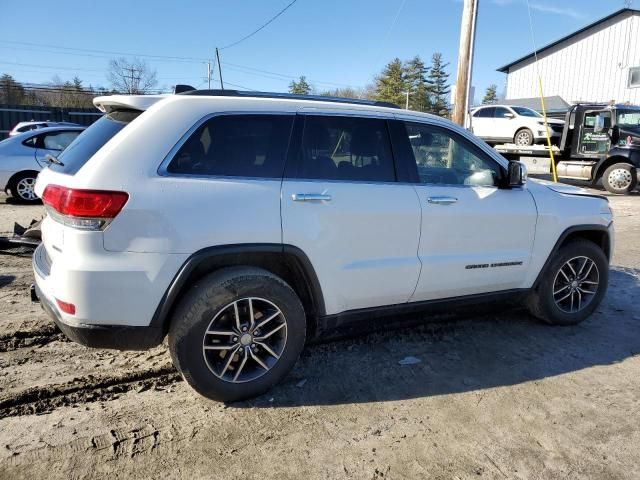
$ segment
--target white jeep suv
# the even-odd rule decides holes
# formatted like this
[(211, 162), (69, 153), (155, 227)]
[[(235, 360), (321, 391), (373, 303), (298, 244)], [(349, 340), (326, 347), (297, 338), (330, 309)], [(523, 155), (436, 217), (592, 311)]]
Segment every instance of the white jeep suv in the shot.
[(307, 339), (418, 311), (436, 311), (476, 302), (526, 302), (534, 315), (551, 324), (576, 324), (592, 313), (605, 295), (613, 239), (612, 214), (605, 199), (573, 188), (528, 181), (522, 165), (505, 159), (471, 134), (444, 119), (365, 101), (227, 91), (192, 91), (170, 96), (109, 96), (93, 100), (106, 114), (83, 133), (37, 178), (36, 191), (42, 198), (48, 213), (42, 225), (43, 241), (33, 257), (37, 294), (45, 309), (68, 338), (92, 347), (145, 350), (162, 342), (167, 334), (173, 362), (189, 384), (203, 396), (229, 402), (261, 394), (282, 379), (295, 363)]

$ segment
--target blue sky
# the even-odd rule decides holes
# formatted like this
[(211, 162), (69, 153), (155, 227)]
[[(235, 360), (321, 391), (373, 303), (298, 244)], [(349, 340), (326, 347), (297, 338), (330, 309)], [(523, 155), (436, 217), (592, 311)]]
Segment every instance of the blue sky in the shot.
[[(97, 51), (121, 52), (129, 54), (184, 57), (188, 60), (144, 58), (156, 71), (161, 89), (180, 82), (205, 87), (206, 66), (200, 59), (212, 58), (215, 47), (231, 44), (254, 30), (288, 4), (291, 0), (126, 1), (110, 0), (105, 2), (32, 0), (29, 4), (4, 0), (0, 17), (0, 73), (9, 73), (22, 82), (47, 83), (55, 73), (65, 80), (77, 75), (87, 84), (108, 86), (105, 73), (109, 58), (120, 56)], [(285, 91), (292, 77), (304, 74), (319, 91), (339, 86), (362, 87), (371, 82), (387, 61), (397, 56), (405, 60), (417, 54), (427, 61), (435, 51), (442, 52), (454, 84), (462, 0), (299, 0), (259, 34), (235, 46), (221, 51), (224, 78), (231, 83), (256, 90)], [(497, 68), (532, 50), (526, 0), (480, 0), (473, 81), (477, 98), (491, 82), (503, 89), (505, 77)], [(530, 0), (536, 44), (541, 46), (621, 8), (623, 0)], [(93, 50), (63, 50), (58, 47)]]

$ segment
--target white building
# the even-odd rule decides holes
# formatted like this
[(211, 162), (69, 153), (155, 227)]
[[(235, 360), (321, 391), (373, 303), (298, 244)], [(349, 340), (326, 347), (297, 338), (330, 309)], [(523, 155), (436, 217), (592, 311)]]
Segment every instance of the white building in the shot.
[(545, 96), (559, 96), (569, 103), (588, 102), (608, 102), (612, 100), (618, 103), (630, 102), (634, 104), (640, 104), (640, 10), (624, 8), (538, 50), (538, 65), (535, 64), (535, 56), (533, 52), (498, 69), (507, 74), (506, 100), (539, 97), (538, 71), (541, 77)]

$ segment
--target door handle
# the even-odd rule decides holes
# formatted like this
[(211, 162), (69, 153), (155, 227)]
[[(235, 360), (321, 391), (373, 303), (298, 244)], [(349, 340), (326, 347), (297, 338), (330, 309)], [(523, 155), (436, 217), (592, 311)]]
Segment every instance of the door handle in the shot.
[(459, 200), (457, 198), (448, 196), (436, 196), (432, 197), (428, 197), (427, 199), (428, 203), (442, 205), (450, 205), (455, 203)]
[(332, 199), (331, 195), (326, 194), (314, 193), (300, 193), (291, 195), (294, 201), (303, 201), (301, 202), (310, 201), (331, 201)]

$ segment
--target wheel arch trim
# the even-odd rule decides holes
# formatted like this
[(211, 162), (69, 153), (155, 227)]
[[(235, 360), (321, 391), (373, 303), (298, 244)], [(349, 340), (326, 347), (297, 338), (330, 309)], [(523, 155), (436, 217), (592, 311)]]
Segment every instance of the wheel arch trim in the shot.
[(533, 284), (532, 289), (536, 289), (538, 286), (551, 261), (552, 257), (556, 254), (564, 243), (571, 235), (588, 232), (596, 232), (601, 235), (603, 235), (604, 245), (599, 245), (603, 250), (608, 259), (611, 260), (612, 253), (611, 248), (611, 239), (608, 227), (600, 224), (583, 224), (569, 227), (563, 231), (549, 253), (544, 263)]
[[(182, 265), (167, 288), (156, 309), (150, 323), (150, 327), (161, 328), (164, 334), (168, 332), (171, 320), (171, 314), (178, 301), (189, 286), (190, 282), (217, 269), (232, 266), (251, 266), (264, 267), (260, 263), (256, 264), (256, 259), (269, 257), (272, 261), (277, 262), (284, 268), (290, 269), (293, 275), (301, 275), (314, 311), (305, 313), (314, 317), (319, 317), (325, 315), (324, 299), (319, 281), (314, 268), (306, 254), (297, 247), (290, 245), (263, 243), (254, 244), (236, 244), (206, 247), (192, 254)], [(295, 285), (290, 286), (295, 289)]]

